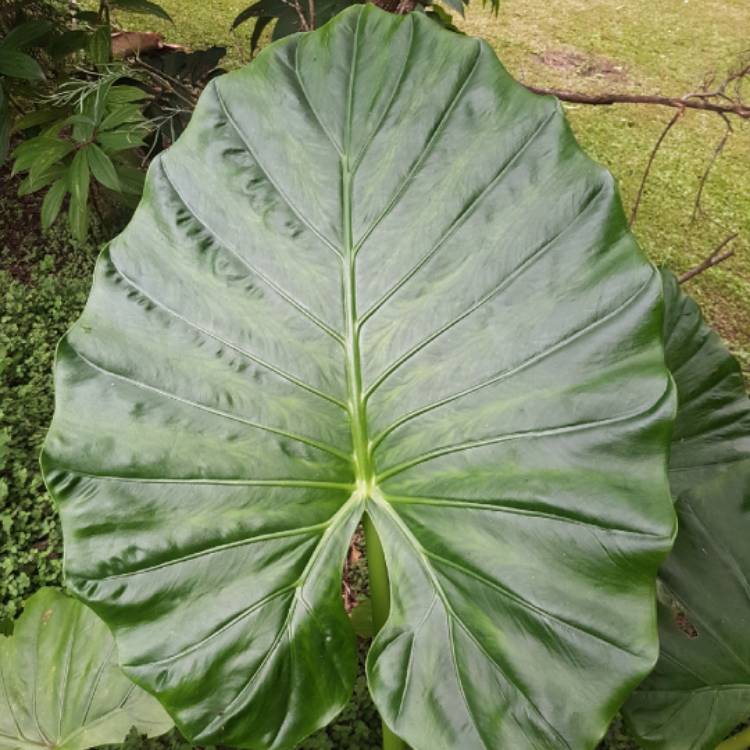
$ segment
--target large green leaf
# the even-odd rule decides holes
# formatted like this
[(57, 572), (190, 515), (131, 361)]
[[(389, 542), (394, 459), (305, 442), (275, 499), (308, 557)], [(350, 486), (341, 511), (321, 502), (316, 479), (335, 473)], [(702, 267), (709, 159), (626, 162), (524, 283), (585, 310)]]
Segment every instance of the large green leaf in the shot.
[(750, 405), (739, 366), (716, 334), (706, 325), (696, 304), (680, 290), (674, 275), (664, 271), (666, 309), (665, 328), (667, 363), (676, 381), (679, 403), (668, 473), (680, 524), (676, 547), (660, 571), (659, 617), (661, 649), (656, 669), (627, 702), (626, 715), (644, 747), (655, 750), (711, 750), (736, 725), (750, 717)]
[(378, 528), (390, 570), (392, 609), (368, 657), (370, 688), (385, 720), (415, 748), (591, 749), (625, 696), (653, 666), (657, 653), (655, 572), (672, 543), (675, 522), (666, 477), (666, 452), (674, 403), (660, 339), (660, 279), (629, 233), (612, 177), (580, 152), (554, 99), (536, 97), (510, 78), (486, 44), (446, 32), (420, 14), (398, 17), (369, 6), (349, 9), (321, 30), (270, 46), (249, 66), (209, 84), (185, 134), (150, 169), (142, 203), (127, 230), (101, 255), (86, 312), (60, 344), (56, 369), (57, 408), (43, 457), (46, 480), (60, 507), (65, 538), (67, 583), (114, 628), (127, 674), (158, 695), (184, 732), (197, 742), (286, 749), (337, 714), (350, 694), (355, 668), (355, 640), (341, 601), (341, 569), (352, 534), (364, 511)]
[(114, 642), (105, 625), (87, 607), (53, 589), (42, 589), (29, 599), (11, 637), (0, 636), (0, 749), (5, 750), (82, 750), (99, 745), (121, 742), (133, 726), (152, 737), (166, 732), (173, 724), (157, 701), (127, 679), (117, 665)]

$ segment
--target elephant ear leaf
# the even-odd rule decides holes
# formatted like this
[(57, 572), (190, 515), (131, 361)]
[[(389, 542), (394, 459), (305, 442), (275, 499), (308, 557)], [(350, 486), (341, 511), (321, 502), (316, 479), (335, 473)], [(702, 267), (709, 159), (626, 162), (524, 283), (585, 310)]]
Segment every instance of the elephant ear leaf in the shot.
[(680, 528), (674, 550), (660, 570), (659, 597), (660, 658), (654, 671), (629, 699), (624, 712), (642, 745), (650, 750), (711, 750), (738, 724), (750, 717), (750, 460), (750, 406), (739, 364), (728, 351), (717, 334), (706, 325), (695, 302), (681, 291), (674, 274), (664, 270), (666, 359), (678, 389), (678, 410), (672, 443), (669, 476)]
[(36, 748), (80, 750), (96, 746), (122, 742), (132, 727), (149, 736), (156, 736), (169, 730), (173, 724), (158, 701), (130, 682), (117, 665), (114, 641), (106, 625), (82, 604), (54, 589), (41, 589), (28, 600), (11, 636), (0, 636), (0, 750), (32, 750)]
[(657, 660), (655, 576), (674, 538), (674, 515), (665, 471), (674, 399), (661, 344), (661, 281), (630, 235), (612, 177), (581, 153), (554, 99), (537, 97), (511, 79), (486, 44), (448, 32), (421, 14), (391, 15), (369, 5), (349, 9), (321, 29), (268, 46), (250, 66), (209, 83), (183, 137), (151, 165), (142, 202), (128, 228), (100, 256), (87, 309), (58, 347), (56, 412), (42, 458), (47, 483), (59, 505), (65, 538), (67, 584), (113, 628), (126, 673), (160, 698), (183, 732), (198, 744), (288, 749), (339, 712), (350, 696), (356, 668), (355, 638), (341, 598), (341, 573), (348, 546), (364, 512), (380, 538), (389, 572), (391, 611), (368, 656), (369, 687), (386, 722), (414, 748), (550, 750), (593, 748), (615, 711)]

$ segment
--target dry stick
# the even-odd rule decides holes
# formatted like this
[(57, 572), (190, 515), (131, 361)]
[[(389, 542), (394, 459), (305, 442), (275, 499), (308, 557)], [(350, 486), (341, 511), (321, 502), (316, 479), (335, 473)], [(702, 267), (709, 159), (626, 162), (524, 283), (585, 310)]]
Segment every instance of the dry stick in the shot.
[(738, 234), (734, 233), (727, 237), (699, 264), (678, 277), (678, 282), (682, 284), (690, 280), (704, 271), (721, 263), (734, 255), (734, 249), (723, 251), (726, 246), (737, 238)]
[(316, 30), (316, 17), (315, 0), (308, 0), (308, 12), (309, 18), (308, 25), (311, 30)]
[(684, 114), (684, 108), (681, 108), (675, 113), (661, 133), (652, 150), (642, 177), (632, 209), (629, 223), (631, 227), (636, 220), (639, 207), (651, 169), (657, 153), (667, 135), (672, 128)]
[(724, 149), (729, 138), (733, 132), (733, 128), (729, 118), (724, 114), (720, 114), (725, 123), (726, 129), (722, 137), (715, 148), (711, 158), (707, 167), (701, 178), (694, 205), (691, 221), (694, 221), (698, 215), (703, 213), (701, 202), (704, 188), (710, 173)]
[[(667, 97), (655, 95), (645, 95), (625, 93), (621, 94), (611, 93), (593, 94), (526, 85), (530, 91), (540, 94), (552, 95), (563, 101), (593, 105), (636, 104), (649, 104), (682, 109), (686, 108), (737, 116), (744, 119), (750, 119), (750, 105), (740, 101), (731, 100), (720, 92), (712, 93), (696, 93), (681, 97)], [(717, 97), (726, 99), (726, 104), (710, 100)]]
[(289, 0), (282, 0), (283, 3), (288, 6), (295, 10), (297, 14), (300, 26), (300, 31), (309, 31), (310, 27), (300, 4), (299, 0), (294, 0), (294, 2), (290, 2)]

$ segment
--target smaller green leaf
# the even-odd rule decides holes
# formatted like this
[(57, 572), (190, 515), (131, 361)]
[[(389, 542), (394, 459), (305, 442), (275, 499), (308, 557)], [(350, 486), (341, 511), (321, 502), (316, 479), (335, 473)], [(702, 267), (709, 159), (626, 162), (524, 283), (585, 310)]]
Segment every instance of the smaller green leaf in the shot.
[(83, 750), (95, 746), (122, 742), (132, 726), (149, 736), (156, 736), (168, 730), (173, 724), (156, 700), (130, 682), (118, 667), (112, 636), (106, 626), (85, 606), (56, 590), (44, 587), (29, 599), (11, 637), (0, 635), (0, 700), (0, 750), (17, 750), (21, 748), (57, 748), (61, 750)]
[(0, 43), (0, 50), (13, 51), (20, 51), (29, 46), (43, 37), (53, 28), (49, 22), (41, 20), (29, 20), (14, 27), (4, 38)]
[(28, 112), (17, 119), (14, 126), (16, 131), (23, 131), (59, 120), (63, 120), (65, 116), (65, 110), (57, 107), (44, 107)]
[(35, 81), (44, 80), (45, 76), (40, 66), (32, 57), (24, 53), (12, 50), (0, 49), (0, 75), (4, 75), (13, 78)]
[(87, 235), (89, 222), (88, 199), (90, 183), (90, 175), (87, 151), (85, 148), (77, 151), (68, 173), (68, 188), (71, 194), (69, 206), (69, 218), (71, 230), (74, 238), (79, 241), (84, 241)]
[(81, 148), (76, 153), (68, 172), (68, 186), (72, 196), (83, 203), (87, 203), (88, 199), (90, 176), (88, 154), (89, 148)]
[(67, 191), (66, 180), (63, 178), (59, 178), (48, 191), (42, 203), (41, 218), (42, 225), (45, 230), (50, 228), (55, 221), (60, 211), (64, 197)]
[(99, 127), (99, 131), (105, 131), (112, 130), (126, 124), (137, 124), (143, 121), (140, 109), (137, 105), (128, 104), (117, 107), (108, 113), (102, 121)]
[(30, 173), (22, 182), (18, 190), (18, 195), (21, 196), (31, 194), (46, 187), (65, 174), (66, 170), (64, 165), (59, 163), (52, 166), (48, 169), (40, 173)]
[(82, 202), (71, 194), (68, 212), (69, 221), (72, 237), (79, 242), (84, 242), (88, 236), (89, 218), (88, 204)]
[(96, 180), (105, 187), (118, 192), (122, 189), (121, 188), (117, 174), (113, 164), (108, 155), (96, 144), (91, 144), (85, 148), (87, 156), (88, 162), (91, 172)]
[(42, 135), (24, 142), (14, 152), (15, 161), (13, 167), (12, 174), (27, 171), (33, 171), (36, 175), (40, 175), (52, 165), (64, 159), (75, 147), (71, 142), (48, 136)]
[(144, 145), (142, 138), (143, 130), (140, 128), (129, 128), (126, 130), (118, 130), (98, 133), (96, 140), (98, 144), (110, 154), (140, 147)]
[(172, 18), (163, 7), (149, 0), (109, 0), (112, 7), (121, 9), (133, 13), (152, 15), (170, 22), (172, 22)]
[(97, 28), (90, 37), (88, 44), (88, 52), (94, 64), (99, 65), (103, 65), (109, 62), (111, 58), (111, 30), (109, 25), (102, 25)]
[(109, 90), (106, 98), (107, 106), (119, 105), (141, 101), (148, 97), (148, 93), (142, 89), (135, 86), (125, 85), (116, 85)]

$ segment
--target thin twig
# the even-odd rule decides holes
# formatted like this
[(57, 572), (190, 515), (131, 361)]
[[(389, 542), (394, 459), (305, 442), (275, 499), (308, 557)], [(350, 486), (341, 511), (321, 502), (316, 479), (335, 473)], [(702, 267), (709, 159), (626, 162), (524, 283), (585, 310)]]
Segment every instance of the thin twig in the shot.
[(575, 103), (594, 105), (635, 104), (648, 104), (682, 109), (686, 108), (737, 116), (744, 119), (750, 119), (750, 105), (740, 101), (735, 101), (723, 96), (726, 102), (719, 102), (710, 100), (721, 96), (718, 92), (714, 94), (708, 93), (690, 94), (683, 97), (667, 97), (655, 95), (644, 95), (628, 93), (619, 94), (615, 93), (589, 94), (578, 92), (535, 86), (526, 84), (526, 87), (534, 93), (552, 95), (563, 101)]
[(711, 171), (724, 149), (729, 138), (733, 132), (733, 128), (729, 119), (725, 114), (720, 114), (725, 123), (726, 129), (722, 137), (715, 148), (708, 165), (701, 178), (695, 200), (691, 221), (694, 221), (698, 215), (703, 213), (701, 201), (705, 185)]
[(685, 110), (679, 108), (662, 131), (651, 152), (640, 183), (632, 209), (629, 222), (631, 226), (636, 222), (637, 214), (650, 172), (657, 153), (666, 137), (672, 128), (683, 115)]
[(726, 246), (737, 238), (738, 234), (735, 233), (725, 238), (701, 263), (684, 273), (678, 277), (678, 282), (682, 284), (692, 279), (696, 276), (713, 267), (721, 263), (734, 255), (734, 249), (724, 250)]

